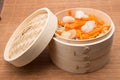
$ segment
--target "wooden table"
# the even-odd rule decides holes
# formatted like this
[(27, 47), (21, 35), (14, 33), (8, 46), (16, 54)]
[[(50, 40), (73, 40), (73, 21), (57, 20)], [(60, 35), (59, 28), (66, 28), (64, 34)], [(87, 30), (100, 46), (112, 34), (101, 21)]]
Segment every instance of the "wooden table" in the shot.
[[(1, 15), (2, 16), (2, 20), (0, 22), (0, 80), (120, 80), (120, 0), (4, 0), (4, 4)], [(5, 46), (8, 40), (12, 34), (13, 32), (22, 21), (30, 14), (34, 11), (43, 7), (48, 7), (54, 13), (61, 10), (74, 7), (88, 7), (92, 8), (99, 9), (105, 12), (111, 16), (116, 26), (116, 27), (113, 44), (112, 43), (111, 56), (111, 60), (108, 65), (101, 69), (92, 73), (84, 74), (75, 74), (67, 72), (64, 71), (55, 66), (50, 59), (48, 54), (46, 53), (48, 52), (43, 52), (40, 56), (28, 65), (24, 67), (20, 68), (17, 68), (7, 62), (4, 61), (3, 56)]]

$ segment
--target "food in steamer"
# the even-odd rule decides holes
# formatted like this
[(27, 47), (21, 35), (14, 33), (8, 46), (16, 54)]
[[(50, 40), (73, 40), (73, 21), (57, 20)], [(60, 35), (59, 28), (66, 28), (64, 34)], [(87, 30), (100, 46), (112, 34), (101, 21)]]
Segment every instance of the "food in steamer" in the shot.
[(61, 37), (65, 39), (80, 40), (87, 40), (96, 38), (102, 36), (108, 32), (110, 28), (110, 25), (107, 24), (102, 20), (98, 18), (96, 18), (98, 17), (92, 14), (87, 14), (80, 10), (77, 11), (73, 14), (72, 10), (70, 10), (69, 10), (67, 15), (66, 13), (66, 15), (61, 18), (63, 19), (58, 19), (58, 25), (59, 25), (57, 30), (56, 31), (56, 35)]

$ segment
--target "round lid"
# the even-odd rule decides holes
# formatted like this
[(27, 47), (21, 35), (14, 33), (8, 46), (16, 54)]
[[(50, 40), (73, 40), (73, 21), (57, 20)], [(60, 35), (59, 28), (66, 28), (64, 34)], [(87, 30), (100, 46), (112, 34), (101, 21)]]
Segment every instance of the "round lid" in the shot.
[(57, 17), (47, 8), (41, 8), (43, 9), (38, 9), (38, 10), (34, 12), (23, 21), (18, 27), (11, 37), (6, 46), (4, 54), (4, 59), (17, 67), (23, 66), (29, 63), (33, 60), (46, 48), (53, 36), (57, 27)]

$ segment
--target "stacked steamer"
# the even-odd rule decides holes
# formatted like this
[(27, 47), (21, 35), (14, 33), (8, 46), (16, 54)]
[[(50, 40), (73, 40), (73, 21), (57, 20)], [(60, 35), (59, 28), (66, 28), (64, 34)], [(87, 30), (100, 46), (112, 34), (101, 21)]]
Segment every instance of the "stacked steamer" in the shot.
[(112, 42), (114, 30), (114, 25), (110, 17), (106, 14), (105, 13), (98, 10), (87, 8), (72, 8), (72, 9), (64, 10), (57, 13), (56, 16), (59, 18), (57, 19), (62, 19), (68, 12), (70, 10), (75, 14), (75, 12), (80, 10), (86, 13), (87, 14), (92, 14), (96, 16), (97, 16), (98, 19), (103, 20), (106, 24), (110, 25), (109, 31), (103, 35), (93, 39), (79, 40), (74, 40), (62, 38), (61, 36), (56, 35), (53, 39), (50, 44), (50, 54), (51, 58), (54, 63), (55, 64), (60, 68), (66, 71), (76, 73), (84, 73), (91, 72), (97, 70), (101, 68), (107, 63), (108, 63), (109, 59), (109, 54)]

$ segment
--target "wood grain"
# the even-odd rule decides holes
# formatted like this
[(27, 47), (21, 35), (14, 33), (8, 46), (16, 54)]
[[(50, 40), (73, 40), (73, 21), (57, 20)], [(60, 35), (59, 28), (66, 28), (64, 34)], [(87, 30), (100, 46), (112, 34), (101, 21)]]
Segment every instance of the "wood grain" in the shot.
[[(50, 0), (52, 1), (48, 0), (4, 0), (4, 3), (1, 15), (2, 19), (0, 22), (0, 80), (120, 80), (120, 26), (120, 0)], [(48, 7), (54, 13), (59, 12), (57, 11), (61, 10), (74, 7), (88, 7), (92, 8), (99, 9), (105, 12), (111, 16), (116, 26), (116, 27), (113, 44), (112, 45), (110, 60), (111, 60), (108, 65), (107, 65), (103, 68), (102, 69), (92, 73), (84, 74), (75, 74), (66, 72), (60, 69), (53, 64), (47, 53), (47, 51), (45, 51), (36, 59), (28, 65), (24, 67), (20, 68), (17, 68), (12, 65), (8, 63), (3, 60), (3, 55), (5, 46), (8, 40), (12, 34), (13, 32), (22, 21), (29, 15), (34, 11), (43, 7)]]

